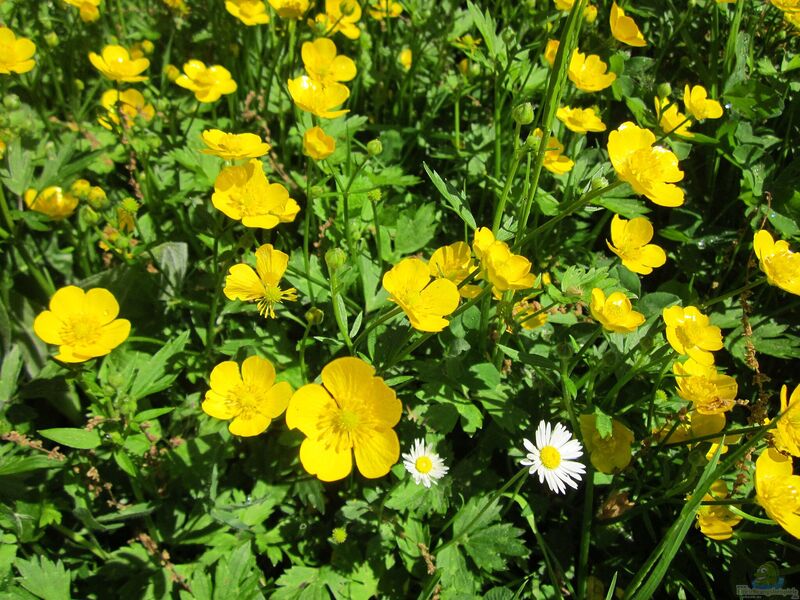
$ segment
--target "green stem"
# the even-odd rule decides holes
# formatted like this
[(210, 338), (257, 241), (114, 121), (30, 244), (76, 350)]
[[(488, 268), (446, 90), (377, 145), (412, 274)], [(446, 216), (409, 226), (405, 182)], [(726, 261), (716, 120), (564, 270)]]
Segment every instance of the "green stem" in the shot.
[(586, 592), (589, 561), (589, 554), (593, 516), (593, 470), (588, 467), (586, 477), (586, 485), (585, 490), (579, 553), (577, 571), (577, 597), (582, 598), (586, 597)]
[(723, 301), (729, 298), (737, 296), (744, 292), (754, 288), (766, 282), (768, 278), (762, 277), (748, 283), (745, 285), (730, 292), (728, 292), (703, 303), (699, 307), (700, 309), (704, 309), (712, 305)]
[[(503, 214), (510, 189), (512, 185), (522, 157), (521, 153), (515, 149), (513, 158), (510, 164), (503, 190), (499, 200), (496, 206), (492, 228), (492, 233), (496, 236), (501, 224)], [(519, 138), (521, 126), (518, 122), (515, 128), (515, 141)]]
[(331, 280), (331, 299), (335, 320), (341, 335), (348, 350), (351, 355), (355, 355), (353, 343), (350, 337), (347, 324), (347, 316), (345, 312), (344, 302), (340, 294), (339, 285), (339, 281), (337, 272), (335, 269), (330, 272)]
[(372, 331), (377, 327), (382, 324), (401, 313), (403, 309), (399, 306), (394, 307), (373, 319), (371, 319), (367, 326), (357, 335), (353, 342), (354, 348), (357, 348), (362, 340)]

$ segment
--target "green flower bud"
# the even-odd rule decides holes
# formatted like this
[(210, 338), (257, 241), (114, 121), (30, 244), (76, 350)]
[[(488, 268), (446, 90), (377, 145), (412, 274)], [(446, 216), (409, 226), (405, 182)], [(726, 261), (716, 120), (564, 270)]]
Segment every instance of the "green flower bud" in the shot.
[(534, 112), (532, 104), (529, 102), (519, 105), (512, 110), (512, 115), (516, 123), (520, 125), (529, 125), (534, 120)]
[(670, 83), (665, 82), (658, 85), (657, 90), (657, 96), (662, 99), (667, 98), (671, 95), (672, 89)]
[(347, 539), (347, 533), (345, 527), (338, 527), (333, 529), (332, 533), (329, 539), (334, 544), (340, 544), (344, 543)]
[(73, 83), (74, 83), (75, 88), (79, 91), (83, 91), (85, 88), (85, 83), (80, 79), (76, 78)]
[(374, 139), (367, 143), (367, 151), (370, 156), (375, 156), (379, 155), (383, 152), (383, 148), (382, 143), (379, 139)]
[(108, 205), (108, 199), (106, 194), (104, 190), (98, 186), (92, 186), (88, 193), (87, 200), (92, 207), (96, 209), (102, 209)]
[(345, 252), (338, 248), (334, 248), (327, 251), (325, 255), (325, 261), (330, 273), (334, 273), (344, 266), (347, 260), (347, 256)]
[(316, 307), (311, 307), (305, 314), (305, 318), (307, 323), (311, 325), (317, 325), (321, 324), (324, 318), (324, 312)]
[(381, 201), (382, 197), (382, 193), (380, 189), (374, 189), (369, 191), (367, 195), (369, 200), (372, 202), (377, 202)]
[(135, 215), (140, 207), (139, 203), (135, 199), (131, 197), (125, 197), (121, 202), (121, 208), (132, 215)]
[(88, 180), (84, 179), (78, 179), (71, 185), (70, 190), (75, 196), (82, 200), (86, 200), (90, 192), (92, 186)]
[(3, 100), (3, 104), (7, 109), (11, 110), (15, 110), (19, 108), (21, 103), (19, 97), (15, 94), (7, 94)]
[(57, 34), (53, 31), (47, 33), (44, 37), (47, 46), (51, 48), (55, 48), (59, 43), (59, 38)]
[(591, 186), (592, 190), (597, 190), (605, 187), (609, 185), (608, 181), (604, 176), (599, 176), (591, 179)]
[(322, 196), (327, 190), (322, 186), (316, 185), (310, 188), (309, 192), (310, 198), (317, 198)]
[(88, 205), (82, 205), (80, 212), (80, 217), (83, 222), (89, 225), (96, 225), (100, 220), (100, 215)]

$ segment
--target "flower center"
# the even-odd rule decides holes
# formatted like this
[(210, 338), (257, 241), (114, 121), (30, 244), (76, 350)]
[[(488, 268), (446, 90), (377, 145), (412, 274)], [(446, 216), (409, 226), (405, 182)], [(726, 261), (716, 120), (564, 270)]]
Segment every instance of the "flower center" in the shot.
[(431, 459), (427, 456), (420, 456), (415, 462), (415, 467), (418, 472), (422, 474), (427, 474), (432, 470), (433, 466)]
[(554, 447), (549, 445), (542, 448), (540, 452), (540, 458), (544, 467), (551, 470), (558, 468), (561, 462), (561, 453)]
[(340, 429), (349, 434), (353, 432), (358, 426), (360, 422), (360, 417), (356, 412), (348, 410), (341, 410), (338, 415), (338, 425)]
[(75, 315), (70, 320), (65, 322), (60, 332), (62, 338), (67, 346), (85, 346), (95, 344), (101, 335), (101, 325), (96, 319), (86, 315)]
[(255, 415), (260, 413), (260, 404), (261, 394), (259, 389), (244, 384), (235, 387), (229, 392), (226, 401), (229, 406), (241, 417), (245, 419), (250, 419)]

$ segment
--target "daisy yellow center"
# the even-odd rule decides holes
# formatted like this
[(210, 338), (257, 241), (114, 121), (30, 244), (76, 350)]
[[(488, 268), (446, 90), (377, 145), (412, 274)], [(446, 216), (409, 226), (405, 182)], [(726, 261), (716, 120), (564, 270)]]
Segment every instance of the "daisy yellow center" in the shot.
[(415, 467), (418, 472), (422, 474), (427, 474), (432, 470), (433, 466), (431, 459), (427, 456), (420, 456), (415, 462)]
[(259, 407), (261, 394), (259, 389), (243, 384), (232, 389), (229, 393), (226, 400), (228, 405), (235, 411), (240, 418), (248, 419), (260, 412)]
[(86, 315), (77, 315), (66, 321), (64, 323), (60, 333), (65, 345), (72, 346), (84, 346), (93, 344), (97, 342), (101, 335), (102, 326), (96, 319)]
[(561, 462), (561, 453), (554, 447), (549, 445), (542, 448), (540, 452), (540, 458), (543, 466), (548, 469), (557, 469)]

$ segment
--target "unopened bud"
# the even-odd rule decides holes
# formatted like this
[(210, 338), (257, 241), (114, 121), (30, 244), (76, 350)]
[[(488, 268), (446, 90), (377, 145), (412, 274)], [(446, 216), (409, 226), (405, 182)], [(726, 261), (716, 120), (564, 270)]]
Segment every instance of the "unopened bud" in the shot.
[(52, 31), (47, 33), (44, 37), (46, 43), (49, 48), (54, 48), (58, 45), (60, 41), (58, 35)]
[(346, 253), (342, 250), (338, 248), (334, 248), (327, 251), (325, 255), (325, 259), (329, 272), (333, 273), (337, 271), (346, 264), (347, 257)]
[(383, 152), (383, 148), (382, 143), (379, 139), (374, 139), (367, 143), (367, 151), (370, 156), (375, 156), (379, 155)]
[(597, 190), (605, 187), (609, 185), (608, 181), (605, 177), (601, 176), (596, 176), (591, 181), (591, 186), (592, 190)]
[(670, 97), (672, 90), (671, 86), (667, 81), (658, 85), (657, 90), (657, 96), (661, 99)]
[(381, 190), (376, 188), (376, 189), (371, 190), (367, 193), (368, 199), (372, 202), (377, 202), (381, 201), (382, 198), (382, 194)]
[(513, 109), (512, 115), (516, 123), (520, 125), (528, 125), (534, 120), (534, 112), (532, 104), (529, 102), (519, 105)]
[(311, 325), (317, 325), (321, 324), (324, 318), (324, 312), (316, 307), (311, 307), (305, 314), (305, 318), (307, 323)]
[(139, 203), (135, 199), (131, 197), (125, 197), (121, 202), (121, 208), (130, 214), (135, 215), (140, 207)]
[(88, 193), (87, 200), (92, 208), (101, 209), (108, 205), (108, 199), (106, 194), (104, 190), (98, 186), (92, 186)]
[(18, 109), (20, 106), (20, 101), (19, 97), (15, 94), (7, 94), (3, 99), (3, 104), (7, 109), (12, 110)]

